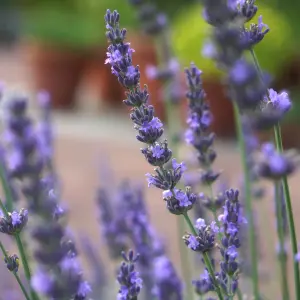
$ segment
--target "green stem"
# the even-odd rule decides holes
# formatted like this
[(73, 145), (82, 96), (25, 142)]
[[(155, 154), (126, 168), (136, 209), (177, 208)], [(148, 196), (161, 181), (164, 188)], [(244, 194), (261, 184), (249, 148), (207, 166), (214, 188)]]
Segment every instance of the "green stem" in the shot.
[[(31, 300), (27, 292), (18, 275), (16, 272), (12, 272), (18, 283), (26, 299), (27, 300)], [(6, 259), (8, 259), (8, 256), (6, 251), (1, 241), (0, 242), (0, 247), (3, 254)]]
[[(299, 263), (295, 258), (296, 254), (298, 253), (298, 249), (297, 238), (295, 228), (293, 212), (290, 194), (287, 176), (284, 176), (282, 180), (284, 196), (287, 210), (288, 221), (292, 247), (293, 257), (294, 280), (295, 285), (295, 289), (296, 299), (300, 300), (300, 282)], [(281, 129), (279, 124), (278, 124), (274, 127), (275, 141), (277, 150), (281, 153), (283, 152), (283, 148), (281, 134)]]
[(238, 300), (243, 300), (243, 296), (241, 290), (238, 288), (237, 292)]
[(14, 273), (14, 275), (24, 295), (27, 300), (31, 300), (26, 290), (19, 277), (17, 273)]
[(289, 300), (288, 278), (287, 269), (287, 262), (286, 255), (284, 251), (284, 244), (285, 240), (283, 228), (282, 206), (280, 197), (281, 193), (280, 194), (281, 183), (282, 182), (278, 181), (276, 182), (275, 183), (275, 194), (276, 208), (277, 228), (277, 232), (279, 243), (280, 248), (278, 256), (279, 256), (280, 275), (281, 279), (281, 284), (282, 300)]
[(245, 138), (243, 134), (242, 124), (241, 120), (241, 116), (237, 104), (234, 104), (234, 109), (236, 125), (239, 145), (241, 156), (242, 165), (244, 174), (245, 194), (245, 208), (248, 224), (249, 224), (248, 229), (250, 249), (251, 262), (253, 291), (255, 299), (260, 299), (259, 288), (258, 268), (257, 263), (258, 263), (257, 258), (257, 252), (255, 232), (253, 216), (252, 211), (252, 204), (251, 187), (250, 176), (248, 167), (247, 162), (246, 151)]
[(24, 248), (19, 234), (15, 234), (14, 236), (19, 250), (24, 270), (24, 271), (26, 278), (28, 281), (31, 288), (31, 294), (32, 300), (34, 300), (38, 299), (38, 298), (34, 290), (31, 286), (31, 272), (28, 263), (25, 253), (25, 249)]
[(257, 71), (260, 78), (263, 83), (264, 85), (265, 83), (263, 79), (263, 74), (259, 64), (259, 62), (257, 58), (253, 48), (251, 48), (250, 51), (252, 57)]
[(233, 300), (234, 295), (232, 293), (232, 288), (231, 290), (232, 282), (232, 277), (230, 276), (228, 276), (228, 295), (229, 293), (228, 298), (228, 300)]
[(0, 198), (0, 208), (7, 219), (8, 218), (9, 218), (8, 210), (6, 208), (4, 204)]
[[(285, 175), (282, 180), (284, 195), (285, 200), (287, 209), (288, 220), (292, 246), (293, 258), (294, 280), (295, 285), (295, 289), (296, 299), (300, 300), (300, 283), (299, 262), (295, 261), (295, 256), (298, 252), (298, 247), (296, 234), (295, 229), (293, 213), (291, 201), (289, 188), (288, 181)], [(275, 124), (274, 129), (275, 143), (278, 152), (283, 153), (283, 147), (281, 133), (281, 129), (279, 124)], [(263, 75), (257, 58), (253, 49), (251, 49), (250, 52), (252, 57), (258, 73), (263, 83)]]
[(12, 211), (13, 209), (13, 198), (10, 186), (9, 187), (8, 181), (6, 177), (6, 173), (3, 161), (0, 161), (0, 175), (1, 185), (2, 185), (5, 196), (5, 201), (7, 208), (8, 211)]
[[(203, 259), (207, 269), (214, 283), (216, 289), (217, 295), (218, 293), (219, 300), (224, 300), (220, 287), (215, 276), (214, 270), (207, 252), (203, 252), (205, 253), (202, 253)], [(184, 213), (183, 215), (185, 220), (193, 235), (197, 236), (198, 235), (196, 230), (189, 217), (187, 213)]]
[[(27, 279), (30, 286), (31, 286), (31, 275), (28, 263), (26, 257), (25, 252), (19, 233), (14, 234), (14, 235), (21, 258), (24, 269), (25, 274), (26, 278)], [(0, 200), (0, 207), (3, 212), (8, 219), (10, 217), (8, 212), (1, 199)], [(31, 291), (32, 299), (34, 300), (38, 299), (36, 294), (34, 290), (32, 288)]]

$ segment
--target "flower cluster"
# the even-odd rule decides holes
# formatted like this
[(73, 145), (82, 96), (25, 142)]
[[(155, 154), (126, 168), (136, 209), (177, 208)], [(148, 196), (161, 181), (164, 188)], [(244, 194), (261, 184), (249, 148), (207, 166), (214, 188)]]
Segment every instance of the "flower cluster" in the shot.
[(252, 111), (258, 108), (267, 91), (265, 78), (261, 78), (256, 70), (255, 66), (242, 57), (243, 52), (252, 48), (256, 44), (261, 41), (268, 30), (260, 17), (258, 25), (251, 24), (250, 29), (245, 28), (244, 23), (252, 19), (257, 11), (253, 1), (241, 1), (239, 6), (236, 1), (225, 2), (216, 0), (212, 2), (208, 1), (204, 1), (204, 16), (208, 23), (214, 26), (213, 37), (214, 44), (205, 48), (206, 55), (215, 59), (219, 67), (225, 71), (228, 75), (227, 80), (230, 87), (230, 96), (237, 104), (242, 111)]
[(112, 200), (108, 193), (105, 189), (99, 188), (97, 192), (96, 198), (99, 215), (98, 219), (102, 226), (102, 234), (105, 241), (110, 251), (109, 252), (112, 258), (118, 258), (121, 252), (127, 250), (127, 235), (128, 233), (126, 223), (124, 216), (118, 213), (114, 214), (112, 204)]
[(270, 180), (278, 180), (293, 173), (296, 167), (296, 160), (295, 153), (291, 152), (283, 153), (278, 153), (272, 143), (266, 143), (262, 145), (261, 152), (261, 158), (259, 162), (257, 167), (259, 175)]
[(22, 209), (18, 212), (14, 211), (6, 216), (4, 215), (0, 216), (0, 232), (10, 235), (14, 235), (20, 233), (27, 223), (28, 219), (28, 212), (26, 209)]
[(142, 28), (145, 32), (146, 33), (150, 35), (157, 35), (159, 34), (167, 27), (168, 23), (166, 15), (157, 11), (157, 7), (154, 4), (144, 0), (129, 0), (129, 3), (137, 8), (137, 12), (138, 18), (142, 26)]
[[(66, 213), (60, 204), (56, 194), (57, 182), (53, 177), (54, 173), (49, 168), (49, 161), (52, 155), (44, 157), (49, 152), (45, 150), (50, 141), (41, 143), (39, 135), (33, 122), (28, 115), (26, 98), (17, 95), (9, 99), (5, 131), (6, 143), (5, 152), (8, 164), (8, 174), (11, 180), (16, 180), (27, 202), (28, 208), (32, 221), (30, 225), (30, 233), (35, 242), (33, 253), (39, 269), (33, 276), (31, 282), (33, 287), (36, 291), (55, 299), (63, 299), (69, 297), (79, 300), (85, 299), (89, 291), (89, 287), (83, 279), (82, 272), (77, 260), (77, 252), (61, 219)], [(19, 214), (15, 212), (1, 219), (1, 227), (5, 233), (13, 234), (20, 231), (27, 222), (27, 210), (21, 210)]]
[(224, 213), (219, 216), (219, 221), (222, 223), (223, 231), (221, 254), (223, 258), (221, 262), (221, 271), (219, 280), (223, 280), (223, 284), (224, 288), (228, 287), (227, 282), (230, 278), (230, 283), (231, 285), (227, 291), (228, 294), (232, 293), (235, 294), (238, 286), (238, 281), (239, 263), (237, 259), (238, 257), (238, 249), (240, 246), (240, 242), (239, 233), (240, 225), (247, 222), (245, 218), (243, 217), (241, 207), (239, 201), (239, 194), (238, 190), (231, 189), (226, 192), (227, 199), (225, 203), (224, 209)]
[(202, 87), (201, 72), (193, 63), (190, 68), (185, 70), (188, 89), (186, 96), (189, 101), (189, 110), (187, 122), (188, 128), (185, 134), (185, 138), (187, 143), (192, 145), (197, 151), (197, 157), (200, 164), (203, 169), (201, 176), (201, 180), (203, 184), (210, 185), (219, 177), (219, 172), (215, 172), (210, 168), (216, 157), (216, 152), (212, 147), (214, 140), (214, 134), (209, 132), (209, 128), (212, 122), (212, 115), (210, 111), (208, 103), (205, 100), (206, 95)]
[(105, 17), (107, 31), (106, 35), (110, 43), (106, 62), (111, 64), (112, 73), (117, 76), (120, 83), (128, 90), (127, 94), (127, 99), (124, 101), (126, 105), (132, 108), (131, 117), (135, 125), (134, 127), (138, 132), (137, 139), (147, 144), (147, 146), (141, 150), (149, 164), (157, 167), (155, 175), (147, 174), (149, 184), (164, 189), (163, 196), (171, 213), (178, 214), (182, 214), (191, 209), (196, 197), (188, 188), (186, 191), (174, 189), (176, 184), (180, 180), (183, 170), (183, 165), (174, 161), (172, 166), (169, 170), (164, 166), (171, 160), (172, 154), (166, 141), (158, 141), (164, 131), (160, 120), (154, 116), (154, 108), (147, 103), (149, 97), (146, 86), (143, 90), (139, 84), (140, 75), (139, 68), (132, 65), (132, 55), (133, 51), (130, 47), (129, 43), (124, 43), (127, 30), (119, 28), (119, 14), (115, 11), (112, 13), (108, 10)]
[(214, 248), (215, 244), (215, 234), (219, 232), (219, 229), (214, 220), (211, 224), (212, 225), (206, 225), (205, 220), (200, 218), (196, 221), (195, 229), (196, 227), (197, 229), (197, 235), (189, 234), (184, 235), (183, 238), (187, 246), (194, 251), (196, 251), (204, 253)]
[(214, 285), (212, 280), (207, 270), (205, 269), (204, 273), (200, 275), (200, 279), (196, 280), (195, 280), (192, 282), (194, 286), (195, 290), (195, 291), (198, 295), (202, 296), (206, 294), (211, 291), (214, 291)]
[(19, 268), (19, 259), (17, 255), (15, 253), (14, 255), (10, 255), (6, 257), (5, 258), (4, 260), (8, 270), (14, 273), (17, 273)]
[(154, 293), (158, 300), (183, 300), (182, 289), (182, 284), (176, 273), (174, 267), (169, 259), (165, 255), (161, 255), (154, 259), (153, 263), (154, 267), (154, 275), (156, 283), (156, 287), (155, 288)]
[(135, 256), (134, 255), (133, 251), (129, 251), (127, 257), (124, 251), (122, 254), (124, 261), (121, 265), (119, 271), (119, 275), (118, 273), (117, 279), (120, 285), (120, 288), (117, 299), (120, 300), (136, 300), (141, 290), (142, 286), (142, 280), (139, 276), (139, 273), (135, 269), (135, 263), (139, 260), (139, 255)]
[[(165, 250), (150, 221), (145, 204), (144, 193), (140, 187), (134, 188), (125, 180), (120, 186), (118, 190), (117, 196), (111, 195), (109, 211), (102, 204), (99, 208), (103, 216), (100, 220), (105, 232), (107, 232), (106, 228), (110, 228), (118, 219), (122, 219), (122, 226), (115, 227), (107, 242), (110, 251), (116, 254), (115, 258), (117, 257), (118, 243), (121, 239), (123, 249), (132, 248), (135, 252), (140, 253), (137, 263), (143, 283), (143, 288), (146, 299), (153, 299), (154, 295), (160, 299), (171, 300), (173, 296), (177, 299), (182, 299), (182, 284), (172, 264), (165, 254)], [(172, 272), (172, 277), (161, 275)], [(111, 248), (115, 243), (117, 248), (112, 250)], [(102, 189), (103, 193), (108, 194), (108, 192)], [(160, 272), (161, 276), (156, 275)], [(171, 293), (171, 286), (173, 289)]]

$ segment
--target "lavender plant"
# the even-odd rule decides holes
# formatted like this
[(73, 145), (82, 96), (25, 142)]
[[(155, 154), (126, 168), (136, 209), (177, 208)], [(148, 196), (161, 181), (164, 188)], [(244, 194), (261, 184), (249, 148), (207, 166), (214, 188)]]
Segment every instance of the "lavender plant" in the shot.
[[(38, 292), (52, 299), (85, 299), (90, 289), (88, 284), (84, 281), (81, 268), (77, 259), (77, 251), (64, 225), (60, 220), (66, 213), (59, 204), (55, 192), (56, 185), (53, 176), (53, 169), (45, 174), (45, 166), (49, 166), (50, 157), (45, 155), (50, 152), (49, 137), (43, 130), (43, 143), (36, 132), (32, 121), (27, 114), (27, 102), (25, 98), (18, 96), (10, 97), (5, 126), (6, 145), (5, 146), (9, 177), (11, 181), (18, 181), (21, 190), (27, 202), (28, 210), (23, 209), (18, 212), (8, 213), (3, 203), (1, 207), (4, 215), (1, 219), (1, 232), (15, 236), (22, 260), (26, 276), (31, 285), (31, 300), (39, 299)], [(37, 243), (33, 252), (37, 269), (33, 276), (28, 263), (28, 257), (26, 253), (29, 249), (25, 249), (19, 235), (28, 220), (28, 211), (32, 219), (30, 230), (31, 238)]]
[[(102, 206), (101, 201), (109, 199), (107, 198), (97, 198), (100, 212), (104, 213), (109, 218), (103, 218), (99, 221), (104, 229), (104, 237), (107, 241), (107, 245), (110, 253), (114, 253), (116, 249), (125, 249), (132, 248), (136, 252), (140, 253), (137, 263), (143, 283), (143, 293), (146, 299), (153, 299), (153, 297), (166, 300), (183, 299), (183, 292), (181, 280), (179, 278), (174, 267), (169, 259), (161, 242), (150, 221), (145, 204), (144, 193), (140, 187), (134, 188), (126, 181), (120, 185), (116, 195), (111, 195), (109, 203), (105, 203), (111, 208), (111, 213), (107, 215), (107, 207), (102, 211)], [(109, 194), (103, 188), (99, 188), (99, 195)], [(122, 218), (122, 226), (113, 226)], [(109, 232), (106, 228), (114, 228), (116, 229)], [(112, 247), (115, 243), (116, 247)]]
[[(249, 30), (244, 27), (244, 23), (250, 21), (258, 10), (253, 1), (225, 2), (217, 1), (204, 1), (204, 16), (208, 23), (214, 26), (213, 35), (213, 44), (206, 48), (206, 53), (215, 59), (219, 67), (228, 74), (227, 81), (235, 109), (238, 133), (244, 169), (245, 197), (246, 216), (249, 223), (249, 229), (254, 299), (260, 299), (257, 263), (257, 248), (255, 244), (255, 232), (252, 211), (252, 203), (251, 180), (246, 153), (246, 142), (243, 133), (241, 115), (248, 116), (253, 116), (253, 128), (259, 128), (258, 124), (275, 125), (279, 122), (290, 107), (290, 102), (286, 94), (278, 94), (272, 91), (272, 99), (270, 99), (266, 78), (257, 72), (256, 67), (243, 56), (244, 52), (248, 50), (253, 54), (253, 46), (261, 41), (269, 30), (260, 17), (258, 25), (251, 25)], [(148, 96), (146, 87), (142, 90), (139, 84), (140, 73), (138, 67), (134, 67), (132, 60), (132, 50), (129, 43), (125, 43), (126, 29), (119, 29), (119, 16), (116, 11), (112, 13), (108, 10), (105, 18), (107, 31), (106, 35), (110, 43), (106, 63), (110, 63), (113, 74), (117, 76), (120, 83), (128, 90), (125, 104), (132, 107), (131, 118), (135, 124), (135, 128), (139, 133), (137, 139), (149, 145), (141, 150), (148, 162), (155, 167), (156, 175), (147, 174), (149, 184), (164, 190), (163, 197), (170, 212), (176, 214), (183, 214), (193, 233), (183, 236), (189, 248), (204, 254), (215, 246), (215, 224), (207, 225), (203, 222), (197, 232), (186, 213), (196, 200), (191, 201), (189, 188), (184, 192), (175, 188), (184, 172), (180, 167), (180, 177), (175, 181), (164, 175), (175, 170), (174, 163), (171, 171), (164, 166), (171, 158), (171, 152), (168, 148), (166, 141), (157, 141), (162, 135), (162, 123), (153, 116), (154, 108), (147, 104)], [(221, 253), (225, 261), (221, 265), (221, 272), (216, 275), (208, 256), (204, 255), (207, 270), (212, 282), (212, 289), (216, 290), (219, 298), (223, 300), (223, 293), (227, 297), (233, 297), (238, 285), (238, 264), (235, 260), (238, 254), (236, 250), (240, 245), (239, 238), (234, 236), (239, 230), (239, 226), (234, 227), (234, 221), (229, 221), (229, 225), (223, 224), (222, 243), (225, 249), (221, 249)], [(192, 129), (188, 133), (190, 138), (200, 153), (201, 163), (208, 168), (215, 158), (215, 153), (210, 148), (212, 141), (212, 135), (206, 139), (200, 137), (210, 123), (211, 119), (207, 106), (203, 105), (204, 92), (201, 88), (200, 75), (199, 71), (193, 66), (187, 73), (188, 82), (191, 92), (187, 95), (192, 101), (194, 96), (199, 99), (197, 110), (192, 112), (188, 122), (200, 133), (196, 144)], [(290, 160), (285, 156), (280, 159), (275, 159), (275, 154), (273, 160), (266, 159), (259, 167), (260, 175), (279, 180), (285, 177), (294, 170), (294, 161)], [(205, 183), (210, 184), (216, 180), (219, 174), (207, 169), (202, 179)], [(236, 213), (235, 220), (244, 219), (240, 211), (240, 204), (229, 209)], [(290, 227), (293, 232), (293, 219), (289, 196), (286, 204), (288, 205)], [(231, 191), (231, 196), (227, 196), (233, 203), (237, 202), (237, 192)], [(295, 280), (296, 292), (298, 288), (297, 271), (295, 268)], [(297, 239), (292, 234), (292, 245)], [(149, 138), (140, 139), (140, 133)], [(277, 132), (277, 145), (280, 140)], [(287, 184), (284, 192), (288, 192)], [(268, 151), (268, 156), (274, 155)], [(277, 171), (279, 176), (274, 177)], [(218, 231), (222, 231), (217, 225)]]
[[(108, 10), (105, 15), (106, 33), (109, 43), (106, 63), (110, 64), (112, 72), (127, 91), (124, 103), (131, 108), (130, 117), (137, 132), (136, 139), (144, 145), (141, 151), (148, 163), (154, 167), (154, 172), (145, 174), (149, 185), (160, 189), (168, 212), (183, 219), (189, 227), (189, 231), (180, 233), (189, 254), (200, 255), (204, 269), (199, 279), (188, 283), (200, 298), (225, 300), (242, 299), (240, 288), (243, 268), (242, 248), (249, 240), (252, 288), (253, 299), (262, 300), (258, 267), (259, 261), (252, 202), (263, 195), (261, 189), (256, 189), (256, 183), (261, 179), (266, 179), (274, 185), (278, 243), (278, 254), (282, 300), (292, 299), (288, 284), (287, 251), (285, 247), (289, 234), (291, 242), (294, 272), (295, 298), (300, 300), (299, 254), (288, 182), (287, 178), (295, 172), (299, 157), (292, 151), (283, 151), (280, 123), (292, 105), (287, 92), (278, 93), (268, 88), (269, 82), (260, 68), (253, 47), (263, 40), (269, 29), (259, 17), (257, 24), (246, 25), (257, 14), (257, 7), (253, 0), (203, 0), (205, 20), (212, 25), (211, 43), (205, 46), (205, 53), (216, 61), (218, 67), (226, 73), (225, 80), (235, 111), (236, 123), (244, 173), (243, 189), (222, 189), (219, 194), (214, 194), (214, 185), (221, 174), (212, 168), (217, 155), (213, 147), (214, 134), (209, 131), (212, 117), (201, 81), (201, 72), (193, 63), (186, 71), (188, 90), (187, 95), (189, 106), (186, 139), (195, 149), (202, 172), (193, 188), (201, 185), (207, 191), (196, 194), (190, 186), (180, 186), (186, 168), (184, 163), (178, 163), (163, 135), (164, 131), (163, 123), (155, 116), (154, 107), (150, 105), (147, 87), (141, 88), (139, 67), (133, 64), (133, 50), (125, 40), (127, 31), (119, 27), (119, 14)], [(5, 114), (4, 131), (0, 147), (0, 176), (5, 200), (0, 199), (0, 247), (7, 271), (11, 272), (25, 300), (87, 300), (92, 289), (84, 277), (74, 239), (66, 224), (67, 210), (62, 206), (59, 179), (55, 169), (53, 150), (53, 136), (50, 119), (50, 104), (48, 95), (43, 93), (39, 96), (42, 112), (42, 121), (37, 129), (27, 110), (27, 99), (19, 95), (10, 96)], [(117, 300), (136, 300), (145, 294), (146, 299), (173, 300), (184, 300), (183, 285), (149, 219), (142, 190), (133, 188), (127, 181), (120, 186), (117, 202), (112, 204), (114, 196), (104, 188), (97, 190), (97, 201), (104, 239), (113, 259), (124, 257), (116, 278), (119, 286)], [(147, 31), (152, 34), (167, 33), (165, 20), (152, 7), (141, 0), (132, 1), (139, 9)], [(89, 239), (83, 238), (83, 247), (93, 265), (99, 290), (95, 297), (103, 298), (104, 273)], [(259, 146), (253, 135), (253, 131), (274, 128), (275, 145), (269, 142)], [(214, 215), (212, 222), (205, 218), (198, 218), (194, 225), (189, 216), (196, 203), (200, 203)], [(168, 64), (169, 70), (152, 69), (152, 76), (173, 79), (179, 75)], [(3, 243), (2, 235), (12, 238), (17, 246), (19, 254), (8, 252)], [(245, 223), (249, 230), (248, 239), (243, 236)], [(19, 272), (24, 270), (26, 283)], [(133, 249), (126, 255), (124, 250)], [(28, 243), (29, 238), (35, 243)], [(212, 259), (211, 250), (215, 252)]]

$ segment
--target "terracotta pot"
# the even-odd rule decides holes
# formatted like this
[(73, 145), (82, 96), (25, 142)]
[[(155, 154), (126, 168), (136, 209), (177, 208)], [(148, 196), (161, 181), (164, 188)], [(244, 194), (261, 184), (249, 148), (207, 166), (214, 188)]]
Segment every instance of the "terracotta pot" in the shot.
[(225, 88), (219, 80), (214, 78), (203, 78), (203, 87), (207, 95), (207, 98), (210, 105), (211, 110), (213, 117), (212, 131), (216, 133), (220, 137), (232, 137), (235, 133), (234, 115), (232, 103), (226, 95)]
[(52, 101), (52, 107), (56, 109), (69, 109), (75, 107), (75, 97), (76, 89), (80, 81), (87, 61), (86, 59), (87, 53), (83, 51), (76, 51), (68, 49), (64, 49), (53, 45), (48, 45), (41, 43), (31, 42), (26, 46), (27, 50), (29, 65), (32, 69), (33, 81), (33, 88), (36, 90), (46, 90), (50, 93)]

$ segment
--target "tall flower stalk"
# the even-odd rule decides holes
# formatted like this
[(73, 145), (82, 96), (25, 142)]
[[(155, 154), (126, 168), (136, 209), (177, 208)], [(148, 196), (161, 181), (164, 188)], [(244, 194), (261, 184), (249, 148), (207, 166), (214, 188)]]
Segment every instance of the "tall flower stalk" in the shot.
[[(269, 89), (265, 97), (264, 105), (263, 110), (259, 118), (259, 129), (270, 129), (273, 125), (275, 143), (277, 151), (282, 154), (283, 148), (281, 132), (280, 122), (291, 107), (291, 103), (288, 96), (287, 92), (278, 93), (271, 89)], [(290, 194), (288, 181), (286, 176), (283, 176), (280, 183), (280, 181), (276, 183), (277, 187), (276, 188), (277, 194), (280, 189), (280, 184), (282, 184), (283, 188), (284, 196), (287, 208), (287, 212), (290, 232), (291, 236), (292, 252), (294, 258), (298, 252), (298, 245), (294, 221), (294, 217)], [(296, 296), (300, 299), (300, 280), (299, 261), (294, 259), (293, 262), (294, 276), (294, 280)], [(253, 48), (250, 49), (251, 56), (253, 60), (257, 70), (257, 72), (263, 83), (263, 74)], [(264, 122), (267, 124), (267, 127), (262, 126)], [(281, 196), (280, 195), (276, 195), (276, 198)]]
[(246, 142), (243, 134), (242, 119), (242, 115), (249, 114), (259, 106), (261, 100), (266, 92), (266, 88), (257, 75), (254, 66), (247, 61), (243, 56), (243, 52), (252, 46), (259, 38), (263, 39), (262, 27), (253, 26), (250, 31), (242, 31), (244, 22), (251, 20), (257, 11), (253, 7), (253, 1), (241, 1), (238, 6), (236, 1), (223, 1), (217, 0), (213, 1), (207, 0), (203, 0), (204, 8), (203, 14), (204, 18), (209, 24), (213, 26), (212, 42), (206, 45), (204, 53), (215, 60), (219, 68), (224, 71), (227, 75), (226, 81), (229, 88), (229, 93), (233, 102), (238, 139), (244, 176), (245, 192), (245, 210), (248, 222), (248, 232), (251, 257), (253, 294), (255, 298), (260, 299), (259, 286), (258, 269), (257, 252), (254, 223), (252, 209), (252, 202), (250, 172), (247, 165), (246, 148)]
[(31, 300), (31, 299), (18, 274), (19, 264), (19, 259), (17, 255), (8, 255), (8, 254), (3, 245), (1, 241), (0, 242), (0, 248), (3, 254), (5, 263), (6, 263), (7, 269), (12, 272), (26, 300)]
[(27, 201), (28, 208), (32, 221), (30, 230), (31, 238), (36, 242), (33, 252), (35, 261), (37, 262), (37, 267), (32, 277), (27, 262), (20, 238), (16, 235), (16, 242), (20, 249), (20, 253), (28, 280), (32, 289), (32, 300), (37, 299), (36, 292), (40, 293), (54, 299), (68, 299), (72, 297), (75, 299), (85, 299), (90, 289), (88, 284), (83, 280), (82, 271), (77, 258), (77, 252), (64, 225), (60, 220), (65, 214), (65, 210), (58, 203), (56, 192), (56, 177), (53, 178), (53, 172), (44, 172), (44, 168), (50, 157), (45, 157), (47, 148), (47, 142), (42, 144), (33, 122), (28, 115), (27, 106), (27, 99), (19, 95), (14, 95), (9, 101), (5, 125), (6, 141), (6, 156), (8, 167), (9, 176), (11, 181), (18, 181), (22, 193)]
[[(154, 117), (154, 107), (148, 104), (148, 96), (147, 88), (141, 89), (139, 82), (140, 78), (139, 68), (132, 65), (132, 54), (134, 50), (130, 48), (130, 43), (124, 43), (126, 35), (126, 29), (119, 29), (119, 14), (115, 11), (112, 13), (108, 10), (105, 16), (106, 26), (107, 31), (106, 35), (110, 43), (108, 50), (106, 63), (111, 64), (112, 72), (117, 77), (121, 85), (127, 89), (127, 99), (123, 102), (132, 109), (130, 116), (138, 133), (137, 138), (139, 141), (145, 143), (146, 147), (141, 150), (149, 164), (155, 167), (155, 174), (147, 174), (148, 180), (148, 184), (163, 190), (163, 198), (166, 203), (167, 208), (172, 214), (179, 215), (183, 215), (191, 231), (196, 233), (195, 229), (188, 216), (187, 212), (192, 208), (193, 204), (196, 200), (196, 196), (191, 191), (189, 187), (184, 190), (176, 188), (183, 172), (183, 163), (178, 164), (174, 158), (172, 161), (172, 166), (167, 169), (166, 164), (172, 159), (172, 152), (169, 148), (166, 140), (160, 142), (159, 140), (163, 133), (163, 125), (157, 117)], [(203, 253), (203, 257), (208, 270), (213, 280), (219, 298), (223, 299), (222, 293), (214, 273), (212, 265), (207, 253)]]
[[(145, 0), (128, 0), (137, 9), (137, 16), (141, 24), (142, 30), (150, 37), (155, 39), (156, 45), (156, 51), (159, 64), (158, 66), (147, 66), (146, 73), (150, 80), (157, 80), (161, 82), (163, 91), (162, 95), (161, 104), (164, 105), (166, 122), (165, 123), (168, 130), (169, 141), (170, 147), (173, 151), (174, 156), (177, 156), (179, 144), (179, 133), (181, 128), (180, 123), (180, 111), (179, 102), (181, 99), (181, 75), (179, 71), (180, 67), (178, 61), (174, 56), (170, 38), (170, 30), (167, 16), (162, 12), (158, 11), (156, 5)], [(180, 239), (178, 239), (179, 245), (181, 267), (184, 277), (187, 281), (187, 293), (191, 299), (192, 295), (192, 291), (189, 286), (188, 283), (190, 281), (191, 265), (188, 259), (187, 253)], [(177, 218), (177, 224), (178, 232), (180, 233), (185, 230), (184, 220), (181, 218)]]

